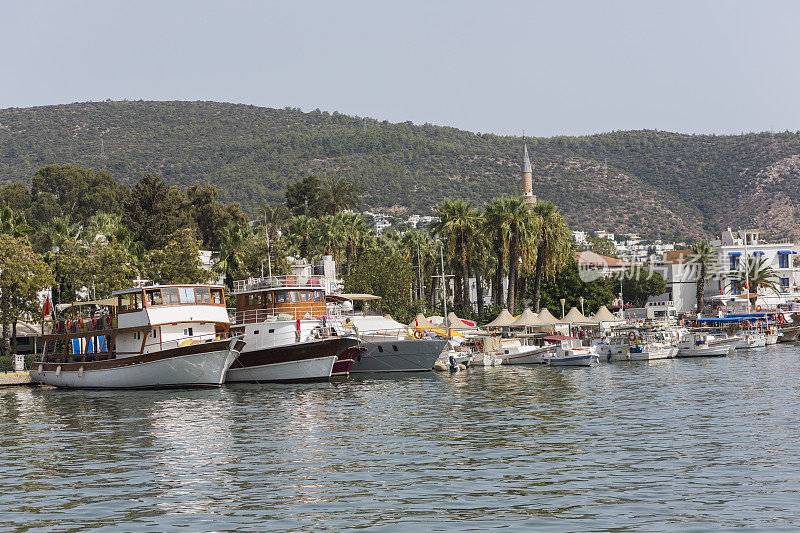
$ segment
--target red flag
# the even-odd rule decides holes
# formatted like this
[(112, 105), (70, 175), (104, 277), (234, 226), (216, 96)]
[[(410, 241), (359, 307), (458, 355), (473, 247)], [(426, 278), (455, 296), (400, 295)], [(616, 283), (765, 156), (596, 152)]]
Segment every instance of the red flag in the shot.
[(52, 303), (49, 296), (47, 296), (43, 306), (42, 317), (43, 320), (50, 314), (53, 312), (53, 308)]

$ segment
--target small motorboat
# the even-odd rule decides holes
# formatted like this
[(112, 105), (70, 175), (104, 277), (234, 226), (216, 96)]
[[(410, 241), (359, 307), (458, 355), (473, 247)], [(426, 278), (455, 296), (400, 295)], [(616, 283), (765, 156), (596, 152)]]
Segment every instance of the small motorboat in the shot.
[(554, 345), (537, 346), (530, 346), (521, 345), (517, 346), (510, 346), (504, 347), (497, 357), (502, 365), (537, 364), (542, 364), (546, 362), (546, 359), (555, 354), (556, 348)]
[(651, 332), (643, 333), (637, 330), (630, 330), (613, 336), (607, 343), (598, 343), (597, 348), (599, 356), (609, 362), (624, 361), (644, 361), (671, 358), (677, 354), (677, 348), (663, 337), (658, 337)]
[(555, 347), (555, 351), (545, 359), (547, 363), (552, 366), (590, 366), (599, 362), (599, 357), (595, 347), (590, 347), (582, 346), (580, 339), (562, 335), (551, 335), (543, 338), (544, 341)]
[(684, 358), (689, 357), (716, 357), (730, 355), (735, 349), (735, 345), (739, 342), (739, 338), (721, 338), (706, 332), (694, 332), (683, 338), (677, 345), (678, 351), (678, 357)]

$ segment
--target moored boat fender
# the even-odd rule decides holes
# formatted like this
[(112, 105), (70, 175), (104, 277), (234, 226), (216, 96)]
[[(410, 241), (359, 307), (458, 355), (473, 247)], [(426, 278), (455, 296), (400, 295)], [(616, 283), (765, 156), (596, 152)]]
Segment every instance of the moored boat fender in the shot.
[(106, 315), (105, 320), (105, 324), (106, 326), (111, 327), (113, 320), (112, 322), (112, 318), (110, 315)]
[(459, 370), (458, 365), (455, 360), (455, 356), (451, 355), (449, 357), (449, 368), (451, 372), (455, 372)]
[(413, 336), (416, 340), (422, 339), (423, 335), (423, 332), (420, 330), (415, 330)]

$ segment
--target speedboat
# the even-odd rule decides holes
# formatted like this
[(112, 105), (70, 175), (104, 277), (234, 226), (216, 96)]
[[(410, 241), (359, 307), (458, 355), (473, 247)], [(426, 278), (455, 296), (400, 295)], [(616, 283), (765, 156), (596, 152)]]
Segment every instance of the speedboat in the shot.
[[(238, 357), (244, 345), (241, 336), (231, 335), (229, 318), (225, 305), (224, 287), (213, 285), (160, 285), (133, 288), (114, 292), (111, 299), (90, 303), (97, 306), (112, 308), (109, 312), (92, 315), (74, 314), (72, 318), (53, 321), (50, 332), (42, 336), (44, 344), (42, 353), (32, 366), (31, 377), (33, 381), (58, 387), (112, 389), (215, 387), (223, 383), (228, 369)], [(83, 306), (79, 301), (71, 308), (80, 310)]]
[(693, 332), (686, 336), (677, 344), (678, 352), (678, 357), (705, 357), (726, 356), (733, 352), (737, 343), (739, 342), (739, 338), (725, 338), (716, 336), (706, 332)]
[(547, 364), (554, 366), (590, 366), (599, 362), (599, 358), (595, 347), (588, 347), (582, 346), (580, 339), (573, 337), (561, 335), (551, 335), (543, 338), (543, 341), (556, 348), (546, 360)]

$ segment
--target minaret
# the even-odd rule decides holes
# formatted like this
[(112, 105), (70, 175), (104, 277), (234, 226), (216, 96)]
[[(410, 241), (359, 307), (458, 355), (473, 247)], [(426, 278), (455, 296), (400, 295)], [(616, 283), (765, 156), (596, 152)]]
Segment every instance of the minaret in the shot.
[(524, 144), (523, 158), (521, 175), (522, 183), (522, 192), (523, 198), (526, 204), (533, 205), (537, 203), (537, 197), (533, 195), (532, 188), (532, 168), (528, 153), (527, 144)]

